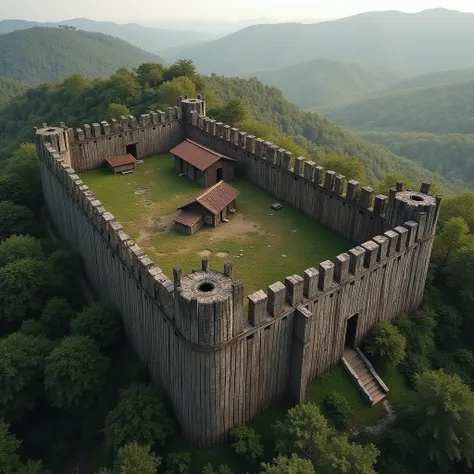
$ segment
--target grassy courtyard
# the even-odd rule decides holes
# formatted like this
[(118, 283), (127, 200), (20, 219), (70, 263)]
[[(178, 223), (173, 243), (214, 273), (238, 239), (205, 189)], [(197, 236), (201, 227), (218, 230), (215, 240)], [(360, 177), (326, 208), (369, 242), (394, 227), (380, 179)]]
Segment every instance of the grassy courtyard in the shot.
[(201, 256), (209, 256), (211, 268), (222, 269), (224, 260), (234, 261), (234, 278), (243, 280), (247, 294), (265, 288), (270, 284), (295, 273), (301, 275), (306, 268), (317, 265), (322, 261), (329, 259), (350, 248), (350, 243), (314, 222), (290, 206), (285, 204), (284, 209), (276, 212), (269, 207), (277, 199), (266, 192), (242, 179), (236, 179), (229, 183), (241, 192), (237, 200), (237, 214), (229, 216), (230, 222), (220, 224), (217, 228), (205, 227), (191, 236), (174, 231), (172, 220), (177, 208), (203, 189), (189, 178), (180, 178), (175, 174), (172, 156), (167, 154), (146, 159), (144, 163), (137, 164), (135, 174), (125, 175), (115, 175), (105, 168), (89, 171), (81, 174), (81, 178), (93, 191), (97, 197), (124, 227), (127, 232), (168, 276), (172, 278), (172, 270), (175, 265), (182, 265), (184, 273), (199, 267)]

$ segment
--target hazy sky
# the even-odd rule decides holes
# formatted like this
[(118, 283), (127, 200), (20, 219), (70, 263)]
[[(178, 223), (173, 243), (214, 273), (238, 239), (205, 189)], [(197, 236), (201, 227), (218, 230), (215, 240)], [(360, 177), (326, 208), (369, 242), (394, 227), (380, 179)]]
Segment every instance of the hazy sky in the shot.
[(140, 19), (220, 19), (235, 20), (262, 17), (280, 20), (311, 19), (324, 19), (341, 17), (372, 10), (400, 10), (408, 12), (414, 12), (429, 8), (441, 7), (474, 12), (474, 0), (446, 0), (442, 1), (430, 0), (233, 0), (111, 0), (0, 0), (0, 19), (9, 18), (18, 18), (43, 21), (49, 20), (54, 21), (76, 17), (86, 17), (99, 20), (133, 21)]

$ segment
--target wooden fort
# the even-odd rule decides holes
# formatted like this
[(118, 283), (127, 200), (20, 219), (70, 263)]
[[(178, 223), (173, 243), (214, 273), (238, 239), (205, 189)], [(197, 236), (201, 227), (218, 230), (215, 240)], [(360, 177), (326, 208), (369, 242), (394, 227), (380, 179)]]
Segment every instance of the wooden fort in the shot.
[[(260, 412), (285, 396), (297, 403), (304, 402), (307, 384), (345, 357), (353, 361), (358, 354), (344, 352), (348, 341), (355, 349), (374, 323), (393, 319), (416, 309), (422, 300), (441, 198), (429, 195), (429, 184), (423, 184), (420, 190), (405, 190), (400, 182), (385, 195), (374, 196), (373, 190), (304, 159), (261, 139), (206, 117), (205, 99), (181, 99), (179, 106), (136, 117), (124, 117), (118, 121), (96, 123), (74, 131), (64, 125), (49, 128), (45, 125), (35, 132), (47, 212), (57, 232), (81, 254), (86, 275), (100, 298), (114, 306), (121, 313), (128, 336), (152, 377), (168, 394), (184, 433), (197, 444), (204, 445), (221, 441), (233, 426), (248, 423)], [(138, 160), (174, 149), (186, 139), (236, 167), (235, 173), (274, 195), (279, 202), (287, 203), (351, 241), (355, 247), (331, 260), (313, 264), (300, 275), (281, 276), (281, 280), (248, 296), (245, 306), (243, 282), (233, 280), (233, 264), (227, 261), (222, 270), (210, 269), (204, 258), (200, 270), (184, 275), (178, 265), (169, 277), (129, 237), (122, 226), (103, 206), (76, 173), (102, 166), (106, 158), (132, 153)]]

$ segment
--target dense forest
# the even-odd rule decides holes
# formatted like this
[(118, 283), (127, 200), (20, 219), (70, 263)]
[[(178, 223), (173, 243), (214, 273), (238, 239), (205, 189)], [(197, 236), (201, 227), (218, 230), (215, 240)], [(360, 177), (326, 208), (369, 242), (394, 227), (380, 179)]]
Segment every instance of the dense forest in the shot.
[(0, 77), (0, 107), (11, 101), (14, 98), (25, 92), (29, 87), (19, 82), (13, 80)]
[(32, 85), (45, 81), (58, 81), (78, 71), (86, 77), (107, 77), (122, 66), (135, 67), (146, 61), (162, 61), (159, 57), (142, 50), (116, 38), (99, 33), (93, 33), (82, 31), (35, 27), (25, 30), (17, 31), (0, 36), (0, 76)]
[(241, 119), (239, 126), (264, 138), (271, 135), (274, 142), (298, 154), (307, 155), (317, 161), (328, 155), (356, 156), (367, 168), (367, 183), (375, 184), (389, 172), (396, 172), (404, 174), (416, 183), (429, 178), (452, 191), (460, 188), (458, 183), (446, 180), (411, 161), (390, 153), (383, 147), (371, 144), (360, 137), (347, 132), (314, 113), (306, 113), (286, 99), (279, 89), (265, 85), (255, 79), (226, 78), (219, 76), (204, 77), (197, 75), (191, 61), (183, 60), (166, 69), (162, 65), (144, 64), (134, 72), (123, 68), (107, 79), (90, 80), (76, 74), (57, 84), (44, 83), (30, 90), (4, 107), (0, 116), (0, 155), (8, 155), (22, 141), (31, 140), (32, 128), (42, 123), (57, 124), (62, 121), (73, 127), (81, 126), (85, 123), (110, 119), (117, 109), (138, 115), (152, 109), (176, 104), (179, 96), (202, 93), (207, 97), (209, 111), (223, 106), (225, 102), (234, 97), (240, 98), (247, 107), (249, 113), (245, 121)]
[(398, 71), (382, 68), (364, 66), (354, 63), (323, 59), (317, 59), (312, 61), (305, 62), (279, 69), (263, 71), (257, 71), (247, 75), (256, 77), (264, 83), (275, 86), (282, 90), (286, 97), (304, 110), (317, 109), (323, 106), (334, 105), (341, 103), (350, 102), (382, 89), (405, 76)]
[(474, 134), (454, 134), (438, 135), (426, 133), (378, 132), (364, 132), (360, 135), (371, 142), (383, 145), (398, 155), (404, 156), (449, 179), (462, 180), (470, 189), (474, 189)]
[(404, 90), (382, 95), (378, 95), (337, 108), (325, 114), (329, 119), (347, 128), (360, 131), (423, 132), (439, 134), (458, 133), (474, 133), (474, 80), (469, 82)]

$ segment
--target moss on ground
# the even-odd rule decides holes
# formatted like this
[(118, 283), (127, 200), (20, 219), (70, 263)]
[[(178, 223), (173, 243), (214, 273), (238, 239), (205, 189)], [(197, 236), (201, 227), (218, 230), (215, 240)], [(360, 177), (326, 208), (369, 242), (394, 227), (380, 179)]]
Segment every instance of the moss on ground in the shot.
[(113, 175), (108, 169), (102, 168), (82, 173), (81, 178), (92, 190), (108, 211), (113, 214), (129, 234), (167, 275), (171, 278), (173, 266), (180, 264), (186, 273), (199, 266), (201, 255), (209, 255), (211, 268), (221, 269), (225, 260), (233, 260), (235, 267), (234, 278), (243, 280), (247, 295), (295, 273), (301, 275), (306, 268), (317, 265), (322, 261), (329, 259), (350, 248), (350, 243), (318, 224), (287, 204), (282, 211), (272, 211), (270, 207), (276, 198), (245, 180), (237, 178), (230, 183), (241, 192), (237, 200), (237, 214), (229, 216), (230, 222), (221, 224), (216, 228), (205, 227), (191, 236), (172, 231), (172, 216), (178, 207), (202, 190), (198, 184), (186, 178), (180, 178), (175, 174), (172, 156), (168, 154), (146, 159), (144, 163), (137, 164), (135, 175)]

